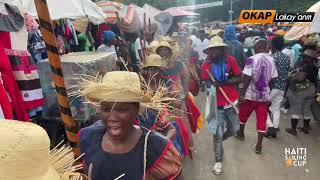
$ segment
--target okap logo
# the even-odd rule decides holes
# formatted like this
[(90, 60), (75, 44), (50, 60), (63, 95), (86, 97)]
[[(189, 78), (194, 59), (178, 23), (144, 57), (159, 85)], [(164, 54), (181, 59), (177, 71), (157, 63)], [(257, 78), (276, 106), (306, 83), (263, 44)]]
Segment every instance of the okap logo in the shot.
[(315, 14), (314, 12), (293, 13), (281, 12), (276, 12), (276, 10), (242, 10), (240, 14), (239, 21), (240, 24), (245, 23), (252, 23), (269, 24), (273, 22), (312, 22)]
[(240, 24), (247, 23), (256, 23), (267, 24), (272, 23), (276, 14), (276, 10), (242, 10), (240, 14), (239, 21)]

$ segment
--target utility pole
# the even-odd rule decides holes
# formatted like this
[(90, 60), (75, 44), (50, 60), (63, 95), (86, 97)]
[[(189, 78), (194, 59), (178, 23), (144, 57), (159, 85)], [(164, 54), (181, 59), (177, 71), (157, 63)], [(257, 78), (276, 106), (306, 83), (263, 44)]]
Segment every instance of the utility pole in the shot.
[(232, 19), (233, 11), (233, 0), (231, 0), (230, 5), (230, 9), (229, 13), (230, 15), (230, 22), (232, 22), (233, 17)]
[(251, 0), (251, 11), (253, 8), (253, 0)]

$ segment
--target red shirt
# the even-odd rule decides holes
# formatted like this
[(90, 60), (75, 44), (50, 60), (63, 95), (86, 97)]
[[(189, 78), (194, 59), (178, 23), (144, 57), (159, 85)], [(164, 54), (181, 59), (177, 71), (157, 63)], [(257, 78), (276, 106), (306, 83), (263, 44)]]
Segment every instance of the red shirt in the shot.
[[(240, 76), (241, 75), (241, 71), (239, 65), (238, 65), (236, 60), (233, 56), (227, 55), (226, 54), (227, 62), (227, 72), (229, 75), (228, 77), (236, 76)], [(221, 87), (232, 102), (233, 102), (237, 101), (239, 97), (236, 87), (232, 84), (222, 85)], [(202, 66), (201, 69), (201, 78), (204, 80), (210, 80), (210, 78), (206, 71), (206, 70), (210, 70), (208, 71), (211, 72), (211, 65), (207, 59)], [(220, 91), (221, 90), (217, 90), (217, 105), (218, 107), (222, 107), (230, 105), (226, 99), (225, 99)]]

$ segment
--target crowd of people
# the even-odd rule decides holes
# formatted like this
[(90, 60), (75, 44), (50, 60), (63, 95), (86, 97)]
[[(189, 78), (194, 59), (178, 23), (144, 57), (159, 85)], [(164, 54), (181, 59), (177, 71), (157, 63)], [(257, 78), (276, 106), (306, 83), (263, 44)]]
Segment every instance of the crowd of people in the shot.
[[(223, 161), (224, 153), (223, 142), (231, 137), (235, 137), (241, 141), (245, 141), (245, 126), (254, 111), (256, 115), (257, 142), (254, 148), (255, 154), (261, 154), (263, 150), (263, 138), (277, 137), (282, 115), (280, 109), (288, 110), (291, 121), (291, 127), (284, 130), (292, 135), (298, 136), (298, 129), (307, 134), (311, 129), (310, 122), (313, 116), (311, 107), (319, 90), (319, 71), (317, 35), (303, 37), (298, 41), (286, 42), (279, 29), (259, 25), (247, 26), (226, 25), (223, 30), (215, 29), (174, 33), (170, 36), (164, 36), (157, 40), (153, 39), (153, 32), (145, 32), (143, 37), (128, 35), (126, 41), (110, 30), (102, 32), (102, 42), (97, 48), (98, 53), (117, 53), (117, 71), (108, 72), (102, 77), (97, 77), (79, 82), (81, 88), (74, 93), (83, 96), (87, 102), (99, 105), (100, 113), (100, 119), (89, 126), (80, 130), (80, 149), (83, 154), (83, 163), (84, 172), (91, 180), (131, 179), (174, 179), (179, 180), (184, 179), (182, 174), (183, 164), (183, 158), (188, 156), (192, 159), (192, 149), (195, 145), (192, 136), (202, 128), (202, 116), (193, 99), (201, 91), (206, 91), (207, 99), (205, 116), (209, 132), (213, 134), (214, 154), (215, 163), (212, 170), (214, 174), (219, 175), (223, 172)], [(303, 127), (297, 128), (299, 121), (303, 121)]]

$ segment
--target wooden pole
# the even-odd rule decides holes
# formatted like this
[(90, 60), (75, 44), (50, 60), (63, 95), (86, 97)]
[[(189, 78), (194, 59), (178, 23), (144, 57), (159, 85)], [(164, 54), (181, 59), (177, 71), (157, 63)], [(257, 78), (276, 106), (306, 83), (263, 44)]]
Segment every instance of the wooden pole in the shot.
[[(239, 113), (239, 111), (237, 107), (231, 102), (230, 98), (229, 98), (221, 87), (218, 87), (219, 91), (221, 92), (223, 96), (227, 101), (229, 103), (230, 103), (236, 112), (238, 115)], [(212, 81), (215, 82), (215, 80), (212, 75), (207, 69), (206, 71)]]
[[(122, 42), (121, 44), (125, 47), (122, 48), (126, 48), (128, 50), (127, 52), (129, 53), (129, 46), (125, 40), (125, 35), (121, 28), (120, 24), (121, 20), (118, 12), (116, 12), (117, 23), (116, 24), (120, 32), (120, 35)], [(130, 58), (129, 54), (126, 54), (124, 55), (127, 57), (123, 57), (127, 59), (125, 60), (128, 64), (129, 67), (126, 67), (128, 71), (129, 70), (133, 70), (131, 66), (129, 65), (133, 65), (132, 62), (131, 58)], [(120, 60), (119, 58), (122, 58), (118, 55), (120, 54), (117, 54), (119, 60)], [(126, 66), (125, 63), (124, 65)]]
[(57, 44), (52, 23), (48, 9), (48, 5), (46, 0), (34, 0), (35, 2), (40, 24), (40, 30), (41, 30), (48, 54), (49, 61), (53, 75), (53, 79), (55, 83), (60, 112), (61, 116), (66, 132), (70, 145), (77, 156), (80, 156), (79, 140), (77, 135), (78, 131), (76, 123), (73, 118), (71, 112), (67, 92), (65, 86), (62, 68)]

